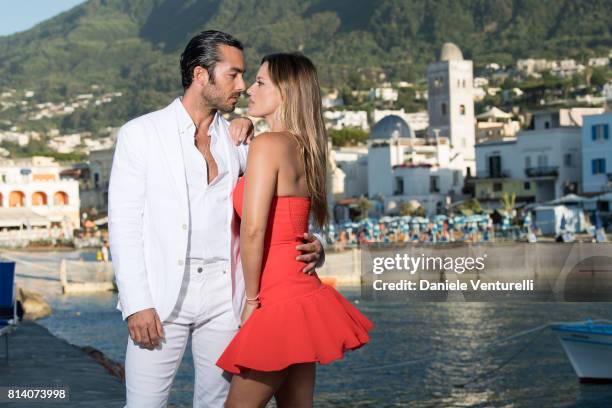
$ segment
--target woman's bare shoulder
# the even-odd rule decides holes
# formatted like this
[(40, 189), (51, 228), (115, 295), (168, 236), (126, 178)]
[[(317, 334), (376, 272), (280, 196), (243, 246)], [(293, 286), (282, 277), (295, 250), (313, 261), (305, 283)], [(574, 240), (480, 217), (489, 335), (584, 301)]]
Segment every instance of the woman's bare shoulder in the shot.
[(254, 148), (257, 150), (265, 150), (271, 153), (273, 152), (281, 154), (286, 154), (287, 150), (296, 146), (296, 141), (292, 134), (288, 132), (265, 132), (256, 136), (251, 143), (250, 150)]

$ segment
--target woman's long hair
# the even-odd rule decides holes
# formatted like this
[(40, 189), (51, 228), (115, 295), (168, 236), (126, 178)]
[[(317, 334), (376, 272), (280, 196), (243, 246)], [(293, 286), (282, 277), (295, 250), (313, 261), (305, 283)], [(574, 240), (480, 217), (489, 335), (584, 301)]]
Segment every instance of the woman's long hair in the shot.
[(278, 53), (265, 56), (262, 60), (262, 64), (268, 61), (268, 72), (273, 83), (279, 89), (282, 100), (280, 110), (280, 120), (290, 133), (296, 136), (304, 163), (307, 183), (311, 201), (311, 208), (315, 222), (321, 227), (328, 222), (326, 182), (327, 144), (327, 134), (322, 113), (320, 89), (315, 66), (307, 57), (297, 53)]

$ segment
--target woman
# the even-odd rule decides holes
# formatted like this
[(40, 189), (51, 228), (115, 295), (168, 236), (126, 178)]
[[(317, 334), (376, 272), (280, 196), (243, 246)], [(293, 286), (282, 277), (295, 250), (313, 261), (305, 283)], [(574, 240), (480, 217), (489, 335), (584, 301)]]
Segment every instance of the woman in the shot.
[(325, 364), (342, 357), (345, 351), (360, 347), (369, 341), (368, 332), (374, 325), (334, 289), (321, 283), (317, 275), (302, 273), (305, 263), (295, 260), (299, 253), (296, 247), (307, 230), (310, 212), (319, 227), (327, 222), (326, 177), (327, 139), (322, 114), (320, 92), (315, 67), (308, 58), (298, 54), (275, 54), (264, 57), (255, 82), (247, 91), (250, 98), (248, 115), (265, 118), (270, 130), (256, 137), (250, 145), (245, 176), (239, 180), (233, 194), (234, 206), (241, 218), (240, 237), (241, 256), (246, 288), (246, 302), (242, 315), (242, 327), (217, 362), (218, 366), (234, 374), (226, 407), (263, 407), (274, 395), (279, 407), (312, 407), (316, 362)]

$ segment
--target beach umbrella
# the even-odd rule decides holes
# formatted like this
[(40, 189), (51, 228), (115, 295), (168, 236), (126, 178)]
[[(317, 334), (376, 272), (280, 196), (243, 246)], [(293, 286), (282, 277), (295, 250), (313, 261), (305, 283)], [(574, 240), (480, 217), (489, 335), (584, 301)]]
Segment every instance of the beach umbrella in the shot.
[(524, 218), (524, 225), (528, 227), (529, 226), (531, 225), (531, 218), (530, 213), (527, 213)]

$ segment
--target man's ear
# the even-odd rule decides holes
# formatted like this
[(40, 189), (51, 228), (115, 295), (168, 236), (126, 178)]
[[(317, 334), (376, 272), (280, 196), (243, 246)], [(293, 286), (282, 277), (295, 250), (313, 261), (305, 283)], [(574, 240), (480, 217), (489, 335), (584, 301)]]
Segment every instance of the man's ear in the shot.
[(207, 84), (209, 81), (209, 77), (208, 70), (200, 66), (198, 66), (194, 68), (193, 75), (193, 79), (203, 84)]

